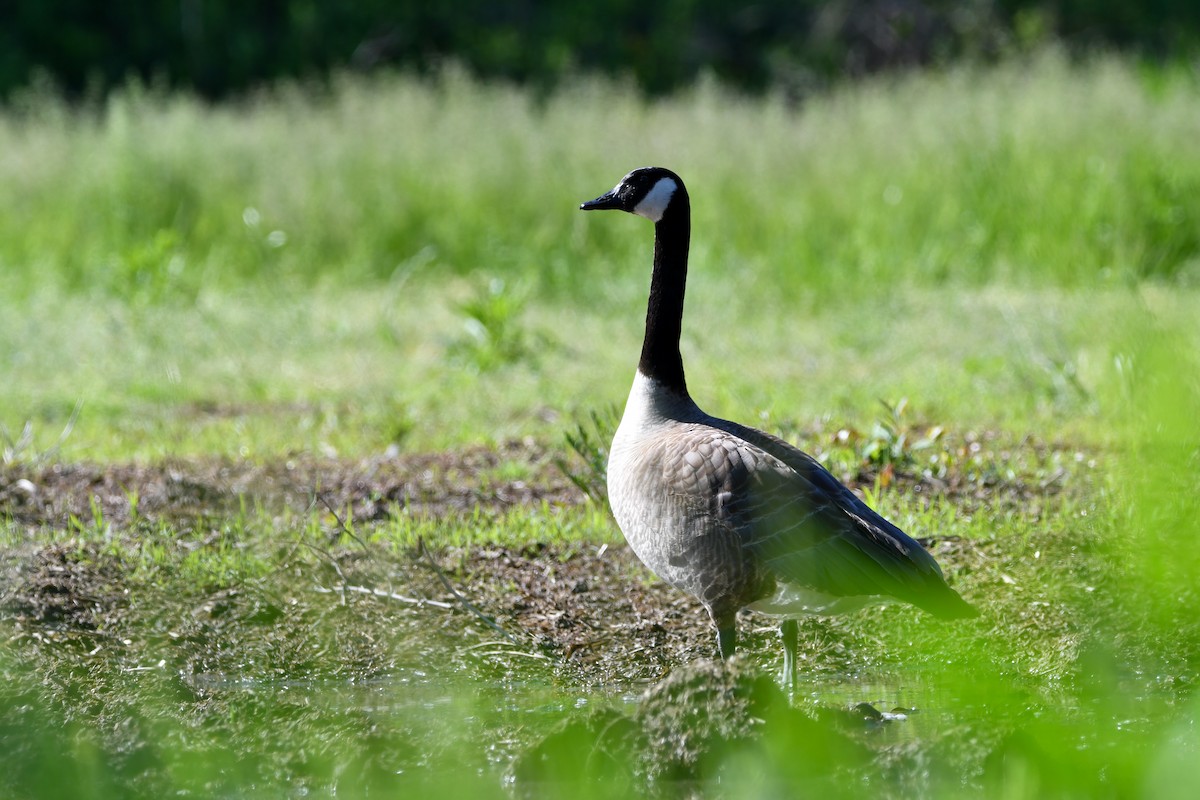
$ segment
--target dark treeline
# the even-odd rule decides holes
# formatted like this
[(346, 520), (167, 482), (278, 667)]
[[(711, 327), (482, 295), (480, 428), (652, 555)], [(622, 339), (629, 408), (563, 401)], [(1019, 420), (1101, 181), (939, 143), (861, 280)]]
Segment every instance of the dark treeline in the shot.
[(338, 68), (369, 69), (388, 64), (423, 71), (451, 59), (479, 74), (547, 85), (576, 70), (632, 77), (648, 93), (668, 92), (707, 71), (730, 83), (750, 89), (782, 85), (801, 91), (840, 76), (853, 76), (898, 66), (934, 63), (961, 56), (989, 57), (1040, 39), (1055, 38), (1075, 44), (1116, 46), (1159, 58), (1191, 53), (1200, 41), (1200, 3), (1195, 0), (903, 0), (760, 0), (743, 4), (710, 0), (609, 0), (583, 3), (564, 0), (263, 0), (242, 3), (229, 0), (18, 0), (0, 5), (0, 98), (44, 76), (69, 94), (103, 91), (132, 77), (186, 87), (212, 99), (282, 77), (314, 78)]

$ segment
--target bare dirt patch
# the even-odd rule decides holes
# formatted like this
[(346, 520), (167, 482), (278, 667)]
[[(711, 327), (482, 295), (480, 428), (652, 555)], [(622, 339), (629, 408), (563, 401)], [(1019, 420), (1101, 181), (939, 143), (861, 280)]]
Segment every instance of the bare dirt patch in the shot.
[[(442, 516), (536, 504), (576, 505), (588, 499), (563, 470), (564, 462), (588, 483), (597, 482), (574, 454), (564, 460), (564, 454), (528, 439), (433, 453), (404, 453), (360, 459), (324, 458), (306, 453), (266, 462), (196, 459), (144, 464), (57, 463), (45, 465), (13, 464), (0, 466), (0, 514), (22, 525), (64, 527), (74, 520), (125, 526), (137, 519), (183, 524), (198, 517), (234, 513), (244, 503), (271, 509), (304, 509), (322, 503), (365, 523), (385, 519), (398, 512), (415, 515)], [(881, 486), (929, 499), (950, 498), (967, 512), (983, 506), (1023, 508), (1034, 512), (1072, 480), (1084, 456), (1036, 440), (1009, 442), (998, 434), (987, 432), (945, 442), (944, 455), (954, 466), (878, 465), (864, 463), (837, 476), (851, 488)], [(820, 455), (823, 446), (814, 440), (807, 448)], [(593, 488), (602, 497), (602, 481)]]
[(22, 568), (12, 567), (11, 577), (19, 576), (0, 597), (6, 612), (21, 620), (36, 620), (40, 629), (93, 631), (103, 627), (105, 618), (124, 604), (123, 577), (114, 564), (100, 565), (93, 561), (80, 560), (70, 547), (52, 546), (37, 551)]
[[(686, 781), (707, 779), (704, 754), (721, 741), (754, 747), (760, 718), (772, 717), (775, 729), (807, 731), (811, 726), (767, 692), (782, 659), (775, 622), (748, 612), (739, 617), (738, 674), (713, 664), (715, 637), (703, 607), (652, 576), (624, 544), (580, 541), (409, 547), (386, 537), (392, 515), (411, 514), (448, 528), (521, 506), (570, 508), (590, 502), (556, 465), (559, 453), (526, 441), (498, 447), (351, 461), (303, 456), (268, 464), (205, 461), (156, 464), (12, 466), (0, 470), (0, 507), (12, 545), (0, 553), (0, 637), (7, 645), (0, 667), (0, 711), (35, 707), (44, 718), (95, 730), (134, 783), (155, 772), (138, 759), (174, 752), (160, 743), (163, 727), (186, 739), (201, 736), (219, 764), (232, 752), (268, 752), (249, 769), (257, 780), (291, 782), (306, 771), (301, 750), (261, 745), (264, 730), (290, 725), (350, 751), (377, 719), (353, 704), (326, 708), (309, 700), (332, 687), (394, 683), (417, 672), (478, 687), (551, 685), (569, 699), (584, 691), (648, 693), (634, 716), (606, 711), (579, 719), (532, 748), (545, 730), (508, 720), (482, 735), (479, 770), (504, 757), (531, 781), (553, 781), (564, 747), (596, 765), (637, 763), (647, 777)], [(1069, 614), (1031, 580), (1031, 555), (991, 543), (943, 539), (929, 543), (945, 568), (993, 610), (975, 626), (978, 644), (958, 644), (962, 664), (1010, 660), (1014, 669), (1062, 670), (1077, 642)], [(948, 631), (911, 610), (880, 608), (843, 618), (805, 620), (799, 631), (804, 673), (819, 680), (888, 672), (893, 655), (907, 667), (927, 668), (947, 653), (937, 640)], [(1001, 474), (941, 478), (892, 473), (897, 490), (1031, 508), (1043, 490)], [(399, 716), (369, 759), (389, 787), (397, 771), (431, 764), (409, 717)], [(690, 738), (673, 737), (693, 701), (706, 703), (729, 700), (730, 716)], [(315, 513), (227, 525), (246, 506)], [(1062, 643), (1062, 656), (1040, 665), (1029, 657), (1051, 636)], [(1055, 536), (1038, 544), (1046, 560), (1072, 558), (1077, 540), (1058, 551)], [(342, 536), (340, 519), (352, 517), (357, 534)], [(879, 473), (862, 470), (850, 483), (879, 480)], [(858, 754), (838, 745), (846, 764), (858, 764)], [(458, 770), (460, 756), (446, 755), (445, 768)], [(780, 764), (808, 770), (789, 754)]]
[[(200, 529), (196, 522), (236, 514), (242, 505), (303, 511), (321, 504), (365, 526), (403, 512), (453, 523), (472, 513), (547, 503), (564, 508), (590, 502), (558, 465), (560, 455), (529, 440), (434, 454), (406, 454), (353, 461), (302, 456), (272, 462), (170, 461), (160, 464), (9, 466), (0, 471), (0, 513), (28, 532), (26, 547), (11, 548), (1, 559), (0, 614), (25, 634), (40, 629), (113, 632), (118, 641), (140, 642), (147, 606), (155, 610), (156, 650), (145, 658), (175, 664), (184, 672), (218, 672), (246, 653), (226, 647), (221, 656), (206, 652), (210, 642), (261, 642), (269, 650), (258, 660), (282, 674), (288, 670), (288, 652), (305, 646), (327, 654), (326, 660), (304, 659), (307, 671), (352, 669), (362, 676), (379, 674), (416, 653), (432, 654), (466, 668), (498, 668), (520, 651), (549, 660), (555, 671), (588, 683), (654, 682), (680, 663), (713, 655), (712, 630), (701, 606), (652, 577), (624, 545), (530, 543), (523, 547), (480, 546), (405, 553), (335, 543), (317, 548), (283, 543), (263, 556), (271, 570), (230, 585), (226, 579), (180, 582), (167, 575), (131, 577), (142, 525), (164, 523), (183, 531), (196, 526), (200, 535), (172, 543), (181, 559), (191, 549), (223, 546), (216, 525)], [(1031, 508), (1060, 482), (1056, 473), (1037, 486), (1009, 476), (958, 471), (939, 477), (889, 471), (886, 480), (925, 497), (948, 496), (969, 504), (991, 500)], [(842, 669), (855, 658), (854, 627), (822, 620), (805, 628), (815, 668)], [(773, 623), (749, 613), (739, 625), (742, 648), (774, 662), (779, 652)], [(114, 548), (96, 542), (41, 545), (39, 529), (61, 529), (102, 519)], [(995, 562), (976, 546), (942, 540), (937, 556), (964, 576)], [(849, 478), (852, 485), (879, 481), (879, 473), (864, 469)], [(315, 631), (334, 618), (340, 620), (328, 642)], [(144, 605), (129, 607), (130, 590), (141, 592)], [(1029, 448), (1035, 459), (1046, 461), (1045, 449)], [(263, 546), (252, 542), (230, 542), (233, 547)]]
[[(531, 441), (510, 441), (493, 448), (479, 446), (451, 452), (400, 455), (357, 460), (320, 458), (306, 454), (267, 463), (245, 461), (171, 460), (154, 465), (77, 463), (40, 466), (13, 465), (0, 470), (0, 510), (18, 523), (37, 526), (66, 526), (73, 517), (90, 523), (98, 513), (109, 524), (127, 525), (136, 517), (182, 522), (198, 516), (235, 512), (243, 501), (271, 508), (287, 507), (303, 509), (319, 501), (350, 512), (356, 520), (370, 521), (385, 518), (398, 509), (416, 514), (441, 515), (547, 501), (556, 504), (576, 504), (584, 499), (580, 491), (561, 473), (551, 452)], [(505, 465), (518, 465), (522, 474), (517, 478), (506, 476)]]

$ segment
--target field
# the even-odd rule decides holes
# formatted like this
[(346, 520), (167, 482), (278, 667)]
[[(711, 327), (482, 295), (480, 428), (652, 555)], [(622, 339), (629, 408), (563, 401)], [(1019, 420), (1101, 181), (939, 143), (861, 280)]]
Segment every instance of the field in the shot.
[[(857, 83), (796, 108), (783, 97), (746, 98), (710, 84), (652, 103), (623, 86), (585, 80), (546, 96), (462, 77), (343, 77), (326, 86), (281, 86), (224, 106), (133, 85), (100, 104), (73, 106), (35, 90), (0, 114), (0, 729), (0, 786), (7, 797), (386, 796), (419, 789), (435, 796), (794, 796), (797, 786), (831, 796), (1184, 796), (1198, 756), (1197, 471), (1200, 466), (1200, 88), (1193, 77), (1098, 55), (1077, 64), (1050, 50), (992, 67), (965, 67)], [(721, 670), (703, 610), (650, 576), (624, 546), (599, 489), (604, 444), (634, 372), (648, 283), (651, 229), (643, 220), (575, 211), (637, 165), (671, 166), (689, 183), (695, 217), (683, 349), (692, 394), (706, 411), (769, 429), (802, 446), (935, 552), (953, 585), (984, 612), (978, 621), (946, 625), (900, 605), (801, 623), (804, 680), (790, 699), (771, 683), (782, 651), (767, 618), (746, 616), (746, 654)], [(862, 701), (907, 719), (863, 719)]]

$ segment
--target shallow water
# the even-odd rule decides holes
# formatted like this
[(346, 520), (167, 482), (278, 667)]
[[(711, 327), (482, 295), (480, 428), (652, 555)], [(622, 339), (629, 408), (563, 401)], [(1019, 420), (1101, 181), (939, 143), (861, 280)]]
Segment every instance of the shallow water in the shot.
[[(489, 785), (501, 788), (514, 759), (562, 723), (603, 709), (634, 716), (648, 687), (643, 684), (578, 687), (530, 676), (485, 680), (467, 674), (408, 667), (369, 680), (265, 681), (243, 674), (204, 674), (189, 676), (186, 682), (205, 692), (222, 694), (231, 699), (244, 694), (284, 706), (304, 706), (316, 717), (352, 714), (390, 731), (402, 731), (414, 748), (399, 762), (386, 765), (399, 776), (415, 768), (439, 778), (454, 777), (446, 772), (465, 771)], [(871, 748), (918, 747), (924, 742), (939, 740), (947, 729), (983, 723), (995, 725), (1000, 710), (941, 683), (912, 677), (901, 680), (865, 680), (855, 676), (825, 675), (818, 677), (801, 677), (790, 700), (793, 707), (815, 714), (831, 711), (846, 712), (847, 719), (858, 720), (851, 732)], [(884, 713), (884, 720), (871, 720), (850, 710), (863, 702)]]
[[(1151, 725), (1148, 721), (1182, 717), (1163, 712), (1171, 697), (1156, 694), (1149, 682), (1136, 682), (1120, 695), (1082, 693), (1016, 675), (966, 675), (952, 667), (929, 671), (801, 674), (789, 705), (820, 724), (788, 728), (787, 718), (776, 717), (760, 725), (759, 741), (719, 752), (703, 779), (643, 781), (646, 763), (635, 758), (614, 761), (610, 772), (622, 781), (617, 794), (589, 783), (583, 788), (520, 783), (513, 766), (567, 722), (610, 711), (643, 727), (650, 712), (670, 727), (677, 719), (648, 708), (643, 698), (662, 689), (638, 681), (591, 687), (554, 675), (543, 661), (515, 659), (499, 673), (486, 673), (493, 665), (453, 669), (448, 659), (428, 659), (435, 667), (410, 663), (369, 679), (265, 679), (250, 671), (171, 676), (157, 669), (136, 679), (187, 688), (183, 706), (168, 690), (162, 708), (183, 722), (143, 731), (161, 735), (149, 745), (162, 765), (166, 790), (227, 796), (387, 796), (416, 788), (436, 796), (572, 793), (585, 797), (662, 794), (665, 784), (696, 798), (769, 796), (798, 781), (829, 797), (825, 783), (840, 781), (842, 795), (869, 786), (876, 797), (953, 794), (955, 790), (994, 788), (1023, 775), (1036, 776), (1030, 796), (1085, 775), (1081, 796), (1140, 785), (1148, 764), (1189, 764), (1200, 758), (1193, 729)], [(821, 738), (847, 742), (869, 754), (865, 765), (835, 749), (827, 773), (813, 774), (812, 761), (788, 773), (789, 763)], [(564, 746), (587, 754), (599, 745), (586, 736), (566, 741)], [(864, 702), (893, 718), (876, 720), (851, 710)], [(739, 667), (748, 676), (772, 674), (747, 661)], [(37, 785), (48, 789), (68, 787), (52, 780)], [(158, 718), (151, 701), (141, 713)], [(691, 722), (704, 729), (703, 709)], [(683, 665), (670, 674), (684, 674), (695, 665)], [(1161, 745), (1168, 757), (1158, 758), (1153, 747)], [(690, 730), (678, 731), (685, 748)], [(47, 756), (59, 745), (50, 737)], [(689, 720), (685, 706), (677, 720)], [(553, 757), (571, 757), (562, 748)]]
[[(379, 677), (346, 681), (294, 679), (286, 680), (261, 679), (248, 674), (200, 673), (181, 677), (188, 686), (205, 692), (246, 693), (276, 697), (280, 702), (301, 700), (315, 709), (350, 710), (366, 713), (403, 716), (457, 708), (465, 714), (463, 720), (517, 716), (533, 720), (543, 717), (553, 722), (572, 712), (595, 708), (634, 709), (650, 685), (645, 683), (566, 688), (553, 682), (532, 677), (488, 681), (459, 673), (445, 673), (430, 669), (404, 668)], [(899, 723), (888, 728), (918, 734), (964, 718), (993, 717), (996, 710), (974, 696), (942, 683), (914, 678), (887, 680), (825, 675), (815, 678), (800, 676), (790, 698), (797, 708), (814, 707), (852, 709), (863, 702), (893, 718), (885, 721)]]

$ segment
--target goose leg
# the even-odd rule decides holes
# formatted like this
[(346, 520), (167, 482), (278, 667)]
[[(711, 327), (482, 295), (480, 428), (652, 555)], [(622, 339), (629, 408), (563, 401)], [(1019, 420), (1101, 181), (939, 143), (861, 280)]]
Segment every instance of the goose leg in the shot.
[(717, 629), (718, 647), (720, 657), (724, 660), (731, 658), (734, 653), (736, 645), (736, 624), (734, 615), (727, 615), (713, 621)]
[(798, 636), (798, 622), (794, 619), (786, 619), (781, 624), (780, 631), (784, 647), (784, 663), (781, 683), (786, 691), (790, 692), (794, 690), (795, 683)]

